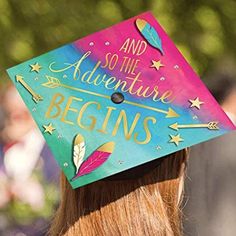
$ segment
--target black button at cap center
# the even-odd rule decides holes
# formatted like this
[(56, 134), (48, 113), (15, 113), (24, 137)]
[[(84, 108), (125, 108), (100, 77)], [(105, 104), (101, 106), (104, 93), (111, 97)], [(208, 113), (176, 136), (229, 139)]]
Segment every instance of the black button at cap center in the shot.
[(119, 92), (116, 92), (112, 94), (111, 97), (111, 101), (116, 104), (119, 104), (123, 102), (124, 100), (124, 95), (123, 94)]

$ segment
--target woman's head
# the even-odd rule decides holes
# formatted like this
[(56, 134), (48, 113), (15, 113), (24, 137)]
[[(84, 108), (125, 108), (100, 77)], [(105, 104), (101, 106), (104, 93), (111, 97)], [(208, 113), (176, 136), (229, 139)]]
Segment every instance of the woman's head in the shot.
[(95, 182), (89, 185), (73, 190), (63, 174), (61, 177), (61, 203), (55, 217), (50, 231), (50, 235), (65, 235), (69, 236), (73, 235), (89, 236), (132, 235), (140, 236), (143, 235), (181, 235), (181, 216), (179, 207), (181, 200), (181, 195), (183, 187), (183, 178), (186, 166), (187, 152), (185, 149), (163, 158), (159, 165), (143, 176), (135, 179), (120, 180), (109, 178)]

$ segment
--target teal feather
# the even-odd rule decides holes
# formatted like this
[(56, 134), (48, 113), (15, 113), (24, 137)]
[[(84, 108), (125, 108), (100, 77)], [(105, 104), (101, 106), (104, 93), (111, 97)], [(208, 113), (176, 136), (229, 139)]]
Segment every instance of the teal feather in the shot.
[(137, 27), (142, 35), (147, 41), (148, 43), (159, 50), (162, 54), (162, 55), (164, 54), (162, 46), (162, 42), (160, 37), (155, 29), (148, 23), (145, 20), (137, 19), (136, 22)]

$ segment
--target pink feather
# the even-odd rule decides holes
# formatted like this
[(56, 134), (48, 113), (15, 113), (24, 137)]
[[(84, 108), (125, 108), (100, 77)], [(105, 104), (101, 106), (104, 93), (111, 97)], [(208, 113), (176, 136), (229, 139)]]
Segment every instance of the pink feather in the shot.
[(93, 152), (81, 165), (78, 172), (73, 178), (72, 180), (74, 180), (81, 176), (85, 175), (90, 173), (99, 167), (106, 162), (109, 157), (113, 151), (114, 147), (114, 142), (109, 142), (107, 143), (106, 143)]

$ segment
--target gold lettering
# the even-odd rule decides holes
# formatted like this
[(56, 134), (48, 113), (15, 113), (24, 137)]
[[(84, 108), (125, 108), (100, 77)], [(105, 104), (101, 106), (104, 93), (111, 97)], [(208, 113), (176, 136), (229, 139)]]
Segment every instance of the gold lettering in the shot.
[(112, 133), (112, 136), (114, 136), (116, 135), (121, 122), (123, 120), (124, 135), (125, 135), (126, 140), (129, 140), (131, 137), (134, 130), (141, 115), (142, 114), (138, 113), (136, 114), (134, 119), (130, 128), (130, 130), (128, 130), (128, 123), (126, 114), (124, 110), (121, 110), (115, 125)]
[[(136, 76), (135, 74), (135, 69), (139, 61), (139, 60), (132, 59), (124, 56), (123, 63), (120, 69), (123, 72), (128, 73), (134, 75), (123, 79), (119, 79), (113, 76), (111, 78), (107, 73), (102, 74), (99, 68), (103, 67), (107, 67), (111, 69), (114, 69), (117, 63), (118, 54), (114, 54), (111, 58), (114, 59), (107, 58), (111, 53), (106, 54), (106, 64), (103, 66), (101, 66), (101, 61), (98, 61), (91, 70), (82, 73), (80, 68), (81, 64), (91, 53), (91, 51), (87, 51), (80, 59), (80, 60), (73, 64), (70, 64), (64, 68), (58, 69), (53, 68), (54, 62), (50, 64), (49, 69), (53, 72), (61, 72), (74, 68), (73, 76), (75, 81), (81, 79), (81, 82), (91, 84), (95, 86), (99, 86), (100, 85), (107, 89), (112, 89), (115, 91), (119, 89), (123, 92), (127, 92), (132, 95), (137, 95), (137, 96), (146, 98), (151, 97), (153, 101), (157, 102), (161, 102), (165, 104), (173, 102), (175, 98), (172, 90), (167, 90), (160, 92), (158, 86), (150, 87), (145, 83), (140, 79), (141, 73), (140, 71)], [(128, 38), (119, 50), (128, 53), (131, 47), (135, 52), (143, 52), (145, 43), (141, 43), (144, 41), (138, 41), (136, 47), (133, 40), (130, 44), (130, 39)], [(60, 100), (58, 105), (51, 105), (52, 107), (56, 107), (58, 111), (55, 115), (56, 118), (60, 113), (60, 108), (59, 110)], [(50, 115), (51, 110), (47, 111), (46, 115)], [(143, 45), (142, 47), (139, 45)]]
[(68, 111), (71, 111), (77, 113), (78, 111), (77, 109), (73, 108), (70, 107), (73, 101), (73, 100), (82, 101), (84, 101), (80, 98), (79, 98), (71, 96), (70, 98), (69, 96), (69, 98), (64, 111), (61, 118), (61, 121), (68, 124), (73, 125), (75, 124), (72, 121), (66, 120), (66, 118)]
[(124, 80), (125, 81), (118, 80), (115, 86), (114, 87), (115, 91), (116, 90), (120, 87), (119, 86), (123, 87), (120, 89), (123, 91), (125, 91), (125, 87), (127, 86), (127, 82)]
[(108, 86), (116, 81), (116, 77), (111, 77), (107, 79), (105, 83), (105, 87), (108, 89), (114, 89), (114, 86), (116, 85), (114, 85), (111, 87)]
[(126, 60), (129, 58), (125, 56), (124, 55), (122, 64), (120, 68), (120, 72), (122, 72), (125, 65), (126, 65)]
[(97, 110), (100, 110), (101, 106), (100, 103), (93, 101), (89, 102), (88, 102), (83, 105), (79, 113), (79, 115), (77, 121), (78, 125), (82, 128), (88, 130), (93, 130), (95, 126), (96, 122), (96, 118), (93, 116), (89, 116), (89, 117), (91, 120), (92, 121), (90, 125), (88, 126), (82, 124), (81, 121), (83, 117), (84, 113), (90, 105), (94, 104), (97, 105)]
[(142, 40), (143, 41), (138, 40), (137, 43), (135, 39), (133, 39), (131, 40), (133, 41), (129, 41), (132, 39), (129, 38), (127, 38), (125, 42), (123, 44), (119, 50), (120, 51), (124, 50), (124, 53), (133, 53), (131, 54), (139, 56), (141, 55), (146, 51), (147, 45), (146, 41)]
[(107, 107), (108, 109), (106, 116), (102, 125), (102, 128), (96, 131), (106, 134), (108, 132), (106, 130), (109, 119), (113, 110), (116, 110), (116, 108), (112, 107)]
[[(147, 46), (147, 42), (145, 41), (141, 41), (141, 43), (140, 43), (138, 51), (136, 55), (139, 56), (143, 54), (146, 50)], [(143, 46), (143, 50), (142, 48)]]
[(156, 119), (154, 117), (148, 116), (150, 117), (145, 117), (144, 121), (143, 122), (144, 129), (146, 134), (146, 138), (142, 141), (138, 141), (137, 138), (138, 134), (137, 131), (134, 135), (134, 141), (138, 144), (144, 145), (145, 144), (149, 143), (151, 139), (151, 133), (148, 127), (148, 120), (151, 120), (154, 125), (156, 123)]
[(174, 101), (175, 97), (171, 98), (173, 99), (167, 100), (171, 97), (172, 97), (173, 92), (169, 90), (165, 91), (162, 95), (160, 99), (161, 102), (165, 104), (170, 103)]
[[(100, 62), (99, 60), (95, 66), (92, 71), (87, 71), (82, 75), (81, 80), (81, 81), (86, 82), (89, 84), (93, 84), (94, 82), (95, 81), (90, 81), (90, 80), (96, 71), (99, 67), (101, 63), (101, 61)], [(88, 78), (86, 79), (85, 79), (88, 74), (89, 74)], [(97, 80), (98, 75), (96, 78)]]
[(140, 61), (141, 60), (136, 60), (133, 67), (131, 71), (131, 74), (133, 75), (137, 74), (135, 72), (136, 67), (137, 69), (138, 64)]
[[(74, 80), (78, 80), (80, 76), (80, 70), (79, 68), (81, 64), (91, 53), (91, 51), (86, 52), (82, 57), (81, 57), (79, 61), (78, 61), (73, 64), (68, 64), (70, 65), (66, 67), (61, 69), (53, 69), (52, 67), (55, 63), (56, 62), (52, 62), (49, 66), (50, 71), (56, 73), (63, 72), (73, 67), (75, 67), (75, 69), (73, 75)], [(78, 74), (78, 78), (76, 78), (76, 74)]]
[(124, 43), (119, 50), (120, 51), (122, 51), (123, 49), (124, 53), (127, 53), (128, 45), (129, 47), (130, 38), (128, 38)]
[(109, 56), (110, 55), (112, 54), (110, 52), (106, 54), (105, 59), (105, 64), (100, 66), (102, 67), (100, 68), (106, 68), (107, 67), (109, 63), (109, 58), (108, 60)]
[[(59, 105), (64, 101), (64, 96), (62, 94), (58, 93), (56, 93), (53, 97), (47, 111), (45, 115), (46, 118), (56, 118), (59, 114), (60, 116), (61, 110), (61, 109)], [(57, 109), (56, 113), (53, 115), (51, 115), (52, 109), (55, 107)], [(58, 97), (59, 99), (59, 101), (55, 101), (57, 100)]]

